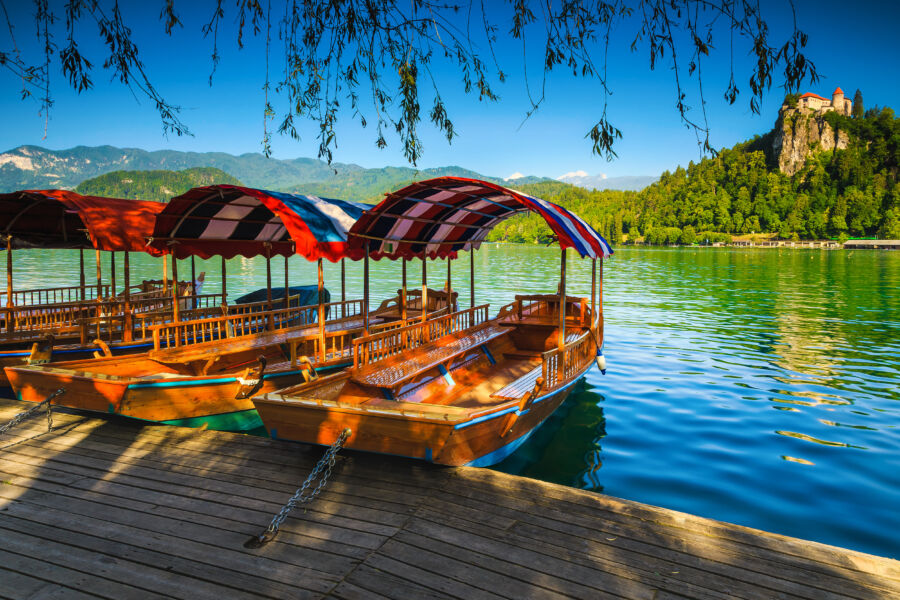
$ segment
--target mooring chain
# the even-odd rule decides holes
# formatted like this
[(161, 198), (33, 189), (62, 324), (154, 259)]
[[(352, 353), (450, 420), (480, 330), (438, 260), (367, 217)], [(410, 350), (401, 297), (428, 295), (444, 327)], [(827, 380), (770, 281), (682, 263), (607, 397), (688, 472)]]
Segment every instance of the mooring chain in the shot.
[(14, 416), (9, 422), (4, 425), (0, 426), (0, 435), (5, 433), (20, 423), (31, 417), (46, 407), (47, 413), (48, 431), (52, 430), (52, 400), (66, 392), (64, 388), (59, 388), (44, 400), (29, 409)]
[[(273, 518), (267, 529), (258, 536), (251, 538), (243, 545), (248, 548), (259, 548), (273, 539), (289, 513), (299, 505), (309, 503), (319, 495), (330, 477), (335, 463), (336, 456), (351, 433), (351, 429), (345, 428), (338, 437), (326, 451), (307, 478), (283, 507)], [(317, 478), (316, 486), (307, 494), (306, 492)]]

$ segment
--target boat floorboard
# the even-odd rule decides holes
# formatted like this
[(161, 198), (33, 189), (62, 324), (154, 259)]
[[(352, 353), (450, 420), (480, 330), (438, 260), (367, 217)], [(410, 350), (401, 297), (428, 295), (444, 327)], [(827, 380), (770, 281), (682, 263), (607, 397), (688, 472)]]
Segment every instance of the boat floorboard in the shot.
[[(0, 438), (0, 599), (77, 598), (209, 598), (339, 598), (343, 599), (472, 598), (617, 598), (658, 600), (748, 598), (867, 599), (900, 597), (900, 562), (484, 469), (438, 467), (409, 460), (341, 452), (331, 481), (316, 501), (291, 513), (274, 542), (254, 551), (242, 544), (266, 525), (322, 455), (322, 448), (236, 434), (161, 426), (57, 412), (50, 433), (43, 418), (31, 419)], [(30, 405), (0, 398), (0, 425)]]

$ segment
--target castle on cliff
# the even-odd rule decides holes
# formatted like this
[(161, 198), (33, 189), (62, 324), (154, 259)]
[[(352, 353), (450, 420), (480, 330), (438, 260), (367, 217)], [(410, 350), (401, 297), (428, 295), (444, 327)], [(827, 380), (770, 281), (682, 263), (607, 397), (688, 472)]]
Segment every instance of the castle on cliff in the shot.
[(832, 110), (849, 117), (851, 113), (852, 104), (850, 99), (844, 97), (844, 91), (838, 86), (832, 94), (831, 101), (814, 93), (808, 92), (802, 95), (798, 100), (797, 108), (802, 108), (809, 109), (817, 113), (824, 113)]

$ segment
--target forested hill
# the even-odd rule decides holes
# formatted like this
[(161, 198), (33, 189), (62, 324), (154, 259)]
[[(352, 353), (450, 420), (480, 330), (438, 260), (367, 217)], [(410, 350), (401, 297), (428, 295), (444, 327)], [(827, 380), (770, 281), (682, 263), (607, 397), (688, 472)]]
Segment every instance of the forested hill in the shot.
[(162, 170), (142, 171), (115, 171), (85, 181), (78, 185), (75, 191), (87, 195), (166, 202), (173, 197), (183, 193), (194, 187), (216, 184), (242, 185), (239, 180), (219, 169), (210, 167), (202, 167), (175, 171)]
[[(592, 192), (560, 184), (539, 184), (522, 187), (524, 191), (564, 205), (578, 213), (614, 243), (643, 238), (650, 243), (691, 243), (704, 240), (714, 241), (725, 236), (768, 232), (786, 239), (812, 239), (872, 236), (900, 240), (900, 122), (890, 108), (875, 109), (856, 119), (831, 112), (822, 117), (837, 135), (847, 133), (847, 148), (823, 152), (812, 149), (803, 166), (792, 177), (780, 172), (772, 143), (775, 131), (722, 151), (718, 155), (662, 175), (659, 181), (640, 192)], [(549, 239), (549, 231), (540, 219), (526, 215), (500, 225), (489, 239), (534, 242)]]

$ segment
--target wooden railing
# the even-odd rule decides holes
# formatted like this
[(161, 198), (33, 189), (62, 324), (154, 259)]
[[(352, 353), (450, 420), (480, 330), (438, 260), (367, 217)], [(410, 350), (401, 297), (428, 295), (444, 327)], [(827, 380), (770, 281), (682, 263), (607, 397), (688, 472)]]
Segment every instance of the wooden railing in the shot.
[[(0, 339), (19, 339), (42, 336), (50, 332), (57, 336), (76, 335), (100, 338), (108, 341), (115, 339), (126, 330), (140, 330), (148, 324), (171, 320), (173, 299), (169, 297), (144, 297), (129, 301), (127, 315), (125, 301), (121, 299), (68, 303), (40, 306), (0, 307), (0, 319), (2, 319), (4, 332)], [(198, 311), (203, 314), (221, 314), (221, 294), (207, 294), (199, 296), (184, 296), (179, 298), (179, 305), (188, 311)], [(86, 334), (82, 333), (86, 328), (93, 331)], [(197, 309), (187, 309), (196, 303)]]
[(574, 340), (566, 344), (561, 350), (558, 348), (547, 351), (542, 354), (542, 376), (544, 380), (544, 390), (556, 388), (568, 382), (574, 378), (595, 359), (597, 345), (603, 341), (596, 337), (602, 329), (601, 327), (590, 328)]
[[(77, 302), (82, 300), (80, 286), (67, 286), (65, 287), (39, 288), (13, 291), (13, 302), (15, 306), (40, 305)], [(85, 300), (96, 299), (98, 286), (94, 284), (84, 286)], [(102, 284), (99, 289), (101, 298), (109, 296), (110, 288), (109, 284)], [(0, 305), (6, 306), (7, 302), (7, 293), (3, 290), (0, 294)]]
[[(232, 315), (230, 306), (228, 315), (212, 318), (163, 323), (150, 326), (149, 330), (155, 349), (220, 340), (257, 333), (314, 324), (317, 320), (318, 304), (268, 310), (244, 311)], [(326, 314), (345, 314), (349, 316), (325, 321), (327, 325), (344, 320), (357, 319), (361, 313), (363, 300), (350, 300), (325, 304)]]
[(423, 345), (447, 335), (473, 327), (487, 321), (489, 305), (486, 304), (436, 318), (362, 337), (353, 341), (354, 369)]
[[(559, 295), (544, 295), (516, 295), (513, 307), (518, 318), (528, 317), (559, 318)], [(566, 296), (566, 315), (579, 317), (580, 324), (584, 326), (589, 320), (588, 299), (580, 297)]]

